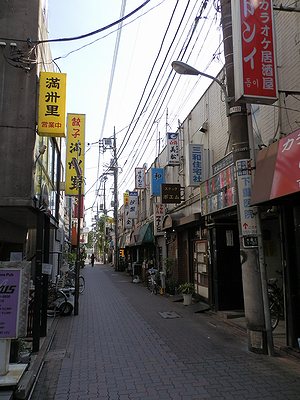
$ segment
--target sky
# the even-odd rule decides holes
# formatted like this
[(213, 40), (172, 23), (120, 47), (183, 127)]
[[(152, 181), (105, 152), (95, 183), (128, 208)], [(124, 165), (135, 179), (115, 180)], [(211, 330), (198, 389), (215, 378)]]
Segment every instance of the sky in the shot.
[[(111, 0), (48, 0), (48, 25), (49, 39), (70, 38), (93, 32), (117, 21), (141, 6), (140, 10), (124, 20), (122, 27), (117, 25), (84, 39), (51, 43), (52, 60), (60, 71), (67, 74), (67, 112), (86, 114), (85, 203), (87, 225), (90, 227), (103, 201), (103, 176), (113, 156), (110, 150), (103, 151), (98, 146), (103, 138), (112, 138), (115, 129), (118, 153), (119, 178), (118, 193), (121, 205), (123, 193), (127, 190), (134, 190), (134, 168), (145, 164), (149, 167), (163, 146), (166, 132), (177, 131), (178, 121), (183, 121), (210, 84), (211, 80), (201, 77), (178, 76), (171, 68), (171, 62), (177, 59), (181, 60), (208, 74), (216, 76), (223, 66), (223, 55), (222, 36), (220, 26), (220, 12), (215, 7), (218, 2), (193, 0)], [(109, 175), (106, 184), (106, 209), (111, 210), (113, 179)]]

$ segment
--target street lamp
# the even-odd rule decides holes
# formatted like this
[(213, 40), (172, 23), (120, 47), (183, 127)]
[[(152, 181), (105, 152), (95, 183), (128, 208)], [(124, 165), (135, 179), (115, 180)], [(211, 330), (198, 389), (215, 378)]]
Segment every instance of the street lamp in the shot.
[(230, 100), (228, 96), (227, 91), (226, 85), (217, 78), (213, 76), (200, 71), (189, 65), (181, 61), (174, 61), (170, 64), (176, 73), (183, 75), (200, 75), (210, 79), (216, 82), (221, 88), (224, 94), (225, 101), (226, 107), (226, 115), (228, 118), (229, 114), (229, 102)]

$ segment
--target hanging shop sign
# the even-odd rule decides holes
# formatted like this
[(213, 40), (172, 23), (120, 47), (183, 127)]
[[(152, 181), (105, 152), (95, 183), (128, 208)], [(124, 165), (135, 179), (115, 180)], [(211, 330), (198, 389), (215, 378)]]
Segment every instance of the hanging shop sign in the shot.
[(138, 189), (142, 189), (146, 188), (145, 171), (145, 170), (146, 169), (137, 167), (136, 169), (135, 167), (135, 188)]
[(129, 196), (128, 213), (128, 217), (132, 219), (136, 219), (138, 216), (138, 192), (129, 192)]
[(177, 204), (181, 203), (181, 188), (180, 184), (162, 184), (161, 186), (162, 192), (161, 197), (163, 205), (164, 204)]
[(151, 168), (151, 179), (150, 192), (152, 196), (160, 196), (161, 194), (161, 186), (164, 182), (164, 169), (162, 168)]
[(153, 205), (154, 211), (154, 236), (164, 235), (164, 231), (162, 229), (163, 220), (165, 213), (165, 205), (161, 203), (156, 203)]
[(178, 165), (180, 165), (179, 150), (179, 136), (178, 132), (174, 133), (168, 132), (167, 135), (167, 165), (173, 166)]
[[(65, 195), (78, 195), (79, 190), (79, 186), (81, 183), (81, 193), (84, 193), (84, 164), (85, 142), (85, 114), (67, 114), (67, 137), (66, 160), (66, 176)], [(76, 171), (76, 166), (74, 165), (73, 158), (77, 160), (78, 167), (80, 168), (80, 171)]]
[(188, 163), (187, 178), (188, 186), (192, 186), (194, 187), (199, 186), (200, 183), (203, 179), (203, 145), (197, 144), (189, 144)]
[(132, 220), (129, 216), (129, 206), (125, 206), (124, 209), (124, 229), (131, 229), (133, 226), (133, 218)]
[(125, 192), (123, 195), (124, 205), (125, 207), (129, 205), (129, 192)]
[(253, 103), (270, 104), (274, 103), (277, 99), (276, 60), (275, 53), (273, 11), (272, 0), (260, 0), (256, 1), (246, 0), (232, 0), (232, 18), (233, 36), (234, 58), (235, 96), (236, 101), (240, 99)]
[(40, 136), (59, 137), (65, 137), (66, 100), (66, 74), (62, 73), (46, 72), (41, 72), (39, 82), (38, 124), (38, 133)]

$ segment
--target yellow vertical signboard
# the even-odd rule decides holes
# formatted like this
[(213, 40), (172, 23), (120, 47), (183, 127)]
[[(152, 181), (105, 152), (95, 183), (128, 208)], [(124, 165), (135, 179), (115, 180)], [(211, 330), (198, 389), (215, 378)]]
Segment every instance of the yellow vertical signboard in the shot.
[[(66, 176), (65, 195), (78, 195), (78, 186), (80, 178), (82, 178), (81, 189), (81, 193), (84, 193), (84, 183), (83, 179), (84, 173), (84, 164), (85, 142), (85, 114), (71, 114), (67, 113), (67, 137), (66, 160)], [(80, 170), (81, 175), (80, 177), (72, 159), (75, 158), (77, 161), (77, 165)]]
[(40, 136), (61, 137), (65, 137), (65, 127), (66, 105), (66, 73), (42, 72), (40, 73), (39, 90), (39, 98), (38, 121), (38, 133)]
[(125, 192), (123, 195), (124, 201), (124, 206), (128, 206), (129, 204), (129, 192)]

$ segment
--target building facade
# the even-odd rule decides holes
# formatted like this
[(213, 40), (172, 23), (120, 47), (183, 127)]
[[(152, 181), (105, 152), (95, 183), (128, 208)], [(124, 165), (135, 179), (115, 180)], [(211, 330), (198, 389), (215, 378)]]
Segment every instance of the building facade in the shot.
[[(154, 224), (155, 252), (155, 264), (162, 270), (171, 260), (173, 281), (177, 284), (187, 281), (194, 282), (196, 294), (215, 311), (244, 310), (245, 283), (242, 276), (241, 249), (238, 206), (242, 198), (237, 189), (237, 165), (234, 160), (234, 150), (232, 146), (222, 88), (214, 81), (177, 129), (179, 163), (170, 166), (167, 146), (146, 172), (146, 188), (139, 189), (139, 215), (133, 222), (133, 227), (123, 234), (129, 238), (137, 237), (142, 226), (150, 222)], [(268, 279), (275, 279), (283, 292), (281, 318), (285, 328), (287, 346), (298, 348), (297, 339), (300, 335), (300, 300), (300, 264), (298, 247), (299, 235), (299, 189), (300, 175), (299, 171), (300, 106), (300, 71), (298, 67), (300, 60), (300, 26), (299, 13), (274, 10), (274, 18), (277, 46), (278, 100), (274, 105), (251, 104), (248, 109), (248, 124), (251, 165), (248, 172), (252, 182), (248, 188), (248, 203), (259, 216), (262, 235), (264, 262)], [(181, 197), (179, 203), (162, 204), (162, 195), (153, 195), (151, 191), (152, 168), (162, 168), (164, 172), (164, 183), (181, 186)], [(124, 245), (139, 264), (143, 263), (148, 255), (144, 244), (139, 241), (128, 240)], [(244, 247), (252, 247), (257, 254), (253, 269), (260, 268), (257, 241), (250, 236), (243, 243)], [(200, 160), (201, 178), (197, 185), (190, 180), (195, 159)], [(160, 216), (161, 230), (157, 233), (155, 207), (163, 207), (163, 216)], [(192, 152), (199, 146), (201, 153), (200, 159)], [(223, 69), (217, 78), (226, 82)]]

